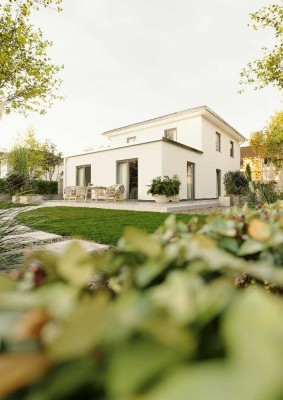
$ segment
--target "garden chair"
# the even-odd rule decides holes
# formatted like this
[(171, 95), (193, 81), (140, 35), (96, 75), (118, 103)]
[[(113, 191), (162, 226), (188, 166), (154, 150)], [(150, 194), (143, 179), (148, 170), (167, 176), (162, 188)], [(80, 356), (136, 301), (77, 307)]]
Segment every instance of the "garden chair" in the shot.
[(101, 200), (105, 200), (106, 198), (106, 190), (107, 188), (103, 186), (97, 186), (93, 188), (92, 189), (91, 194), (92, 192), (91, 198), (97, 200), (95, 201)]
[(64, 192), (64, 200), (76, 200), (76, 186), (66, 186)]
[(113, 201), (120, 200), (124, 200), (124, 196), (125, 188), (123, 184), (115, 184), (117, 185), (112, 185), (106, 188), (105, 195), (105, 199), (108, 200), (115, 200)]
[(76, 189), (76, 201), (86, 201), (87, 193), (87, 187), (83, 186), (77, 186)]

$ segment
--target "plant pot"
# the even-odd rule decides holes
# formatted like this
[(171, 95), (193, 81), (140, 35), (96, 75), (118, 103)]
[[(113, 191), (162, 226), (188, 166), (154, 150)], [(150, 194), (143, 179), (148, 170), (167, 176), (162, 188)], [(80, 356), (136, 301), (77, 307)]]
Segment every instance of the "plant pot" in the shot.
[(180, 200), (180, 196), (179, 195), (175, 195), (170, 198), (170, 199), (172, 203), (178, 203)]
[(37, 205), (42, 203), (42, 196), (36, 195), (23, 195), (21, 196), (20, 197), (20, 203), (24, 204), (28, 204)]
[(169, 203), (170, 198), (164, 195), (155, 195), (153, 196), (156, 203), (159, 204), (165, 204)]
[(229, 196), (220, 196), (219, 198), (219, 202), (221, 206), (227, 207), (234, 206), (238, 206), (239, 204), (239, 196), (233, 195)]
[(19, 203), (20, 201), (20, 199), (21, 195), (16, 195), (12, 196), (12, 202), (15, 203)]

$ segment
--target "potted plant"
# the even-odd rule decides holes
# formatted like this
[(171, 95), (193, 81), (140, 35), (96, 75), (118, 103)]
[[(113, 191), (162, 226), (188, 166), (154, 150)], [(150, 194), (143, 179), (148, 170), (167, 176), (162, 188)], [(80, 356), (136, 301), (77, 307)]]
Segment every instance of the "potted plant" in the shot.
[(220, 205), (225, 206), (232, 206), (239, 205), (239, 197), (244, 194), (247, 190), (249, 185), (248, 179), (246, 178), (245, 174), (241, 172), (236, 170), (237, 171), (229, 171), (225, 174), (223, 178), (223, 182), (225, 190), (225, 196), (220, 196), (219, 199)]
[(179, 201), (179, 190), (181, 182), (175, 174), (172, 179), (165, 175), (163, 179), (161, 176), (156, 177), (149, 186), (147, 193), (153, 196), (156, 203), (161, 204), (166, 204), (171, 200), (176, 202)]

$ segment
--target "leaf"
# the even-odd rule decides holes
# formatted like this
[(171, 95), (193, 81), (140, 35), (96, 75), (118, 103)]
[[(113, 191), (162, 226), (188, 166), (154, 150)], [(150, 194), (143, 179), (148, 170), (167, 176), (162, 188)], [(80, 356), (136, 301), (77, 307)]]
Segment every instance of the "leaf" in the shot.
[(160, 243), (155, 239), (151, 236), (147, 234), (147, 233), (133, 227), (130, 227), (125, 230), (124, 238), (128, 246), (130, 245), (132, 250), (141, 252), (150, 257), (158, 257), (162, 252), (162, 247)]
[(237, 254), (237, 253), (239, 249), (239, 244), (237, 240), (238, 239), (226, 237), (222, 237), (218, 242), (219, 247), (220, 247), (229, 251), (233, 253), (233, 254)]
[(38, 353), (36, 354), (17, 353), (15, 354), (5, 354), (0, 356), (0, 374), (1, 378), (0, 383), (0, 396), (6, 396), (11, 393), (18, 389), (31, 383), (41, 377), (48, 368), (49, 366), (49, 361), (46, 355)]
[(173, 399), (222, 400), (265, 400), (282, 398), (282, 375), (283, 361), (282, 357), (283, 345), (283, 322), (281, 317), (283, 309), (281, 301), (260, 290), (254, 289), (238, 296), (234, 304), (229, 310), (224, 320), (222, 332), (227, 347), (225, 359), (213, 361), (200, 361), (187, 366), (172, 368), (143, 398), (143, 400), (169, 400)]
[(174, 351), (167, 347), (151, 341), (143, 339), (137, 339), (119, 346), (110, 356), (110, 364), (106, 379), (106, 386), (110, 396), (112, 399), (124, 398), (129, 395), (133, 396), (136, 393), (148, 382), (152, 382), (160, 374), (167, 368), (183, 358), (182, 354)]
[(107, 321), (108, 301), (109, 296), (103, 293), (94, 298), (90, 298), (83, 300), (70, 315), (63, 327), (59, 335), (49, 347), (49, 353), (51, 358), (57, 360), (63, 360), (85, 355), (93, 349), (95, 345), (101, 341)]
[(272, 234), (271, 227), (267, 224), (263, 222), (258, 219), (253, 219), (250, 223), (248, 227), (248, 233), (252, 239), (263, 242), (265, 242), (270, 238)]
[(238, 256), (244, 256), (248, 255), (255, 254), (264, 250), (266, 247), (263, 243), (255, 240), (249, 239), (242, 244), (238, 252)]
[(12, 289), (16, 286), (16, 284), (14, 280), (8, 276), (3, 274), (0, 274), (0, 292), (8, 291)]
[(73, 242), (67, 249), (64, 255), (58, 260), (57, 269), (59, 274), (68, 282), (73, 285), (77, 287), (85, 287), (89, 281), (94, 271), (93, 262), (91, 255), (86, 252), (80, 245), (78, 242)]

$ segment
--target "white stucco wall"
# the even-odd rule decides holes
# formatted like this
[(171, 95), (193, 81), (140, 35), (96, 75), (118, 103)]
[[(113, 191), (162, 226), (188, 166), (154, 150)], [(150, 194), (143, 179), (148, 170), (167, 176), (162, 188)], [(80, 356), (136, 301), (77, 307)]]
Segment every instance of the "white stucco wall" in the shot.
[(65, 186), (76, 185), (76, 166), (91, 165), (91, 183), (97, 186), (109, 186), (116, 183), (116, 162), (129, 159), (138, 159), (138, 198), (141, 200), (152, 200), (152, 197), (147, 195), (148, 186), (153, 178), (162, 174), (162, 142), (153, 142), (147, 144), (137, 145), (133, 145), (122, 148), (95, 152), (67, 158), (65, 160)]
[[(115, 133), (112, 143), (118, 148), (99, 151), (71, 157), (65, 159), (65, 186), (76, 185), (76, 167), (84, 165), (91, 165), (91, 182), (95, 185), (108, 186), (117, 183), (117, 161), (132, 159), (138, 159), (138, 199), (143, 200), (152, 200), (152, 197), (147, 195), (147, 186), (154, 177), (168, 175), (172, 177), (176, 173), (182, 182), (180, 194), (181, 199), (187, 199), (187, 162), (195, 163), (195, 199), (215, 198), (217, 193), (216, 184), (216, 170), (221, 170), (221, 181), (228, 170), (240, 170), (240, 150), (239, 143), (242, 139), (234, 130), (207, 112), (207, 117), (200, 115), (172, 118), (140, 126), (124, 129), (119, 134)], [(177, 142), (202, 151), (203, 155), (173, 143), (161, 141), (165, 129), (177, 128)], [(221, 151), (216, 151), (216, 130), (221, 136)], [(126, 137), (137, 136), (136, 144), (126, 144)], [(230, 141), (234, 141), (234, 157), (230, 157)], [(223, 181), (220, 193), (224, 195)]]
[[(163, 143), (162, 160), (162, 175), (169, 175), (170, 177), (175, 174), (179, 177), (182, 183), (180, 190), (180, 199), (187, 199), (187, 188), (186, 184), (187, 176), (187, 161), (195, 164), (195, 199), (216, 198), (216, 169), (221, 170), (221, 194), (225, 194), (223, 183), (223, 175), (230, 170), (240, 170), (240, 150), (239, 143), (225, 132), (203, 118), (202, 123), (203, 154), (199, 154), (195, 152), (167, 143)], [(215, 134), (217, 130), (221, 135), (221, 152), (216, 151), (215, 146)], [(230, 157), (230, 140), (234, 142), (234, 157)]]
[(136, 143), (141, 143), (156, 140), (160, 140), (164, 135), (164, 131), (173, 128), (177, 128), (177, 141), (188, 146), (201, 150), (202, 146), (201, 123), (201, 116), (192, 116), (190, 115), (185, 117), (171, 118), (167, 120), (155, 122), (118, 131), (113, 137), (109, 137), (113, 146), (121, 145), (126, 146), (127, 144), (127, 138), (136, 136)]

